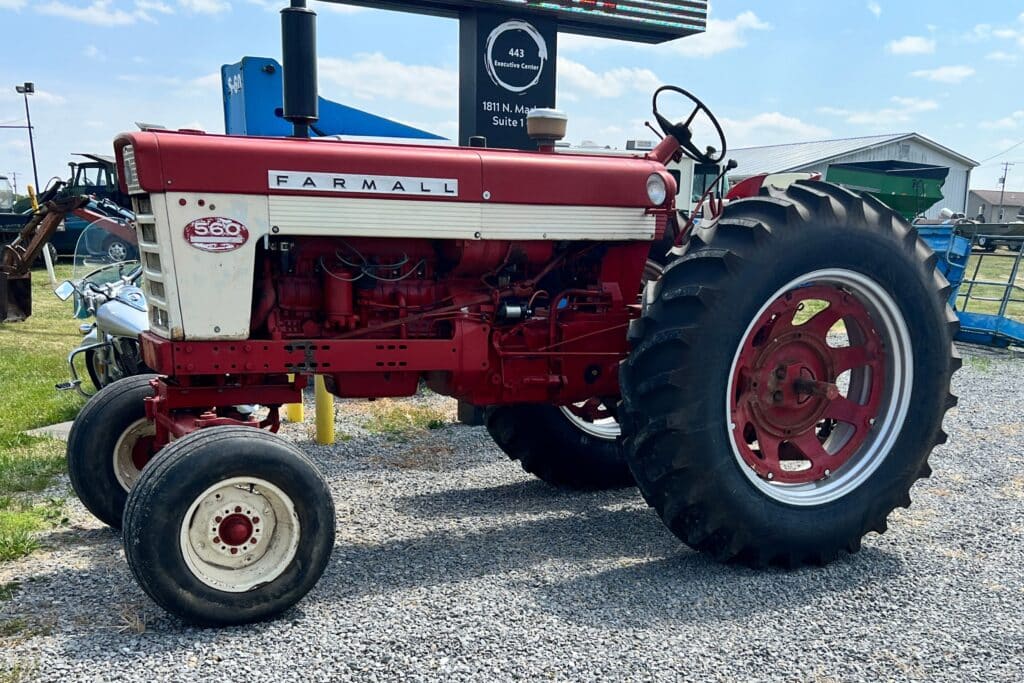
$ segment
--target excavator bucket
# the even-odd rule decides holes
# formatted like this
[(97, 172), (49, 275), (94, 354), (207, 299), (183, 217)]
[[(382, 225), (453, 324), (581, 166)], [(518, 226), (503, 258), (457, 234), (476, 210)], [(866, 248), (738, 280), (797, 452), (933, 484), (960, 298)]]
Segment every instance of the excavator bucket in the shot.
[(40, 196), (40, 205), (32, 217), (13, 241), (0, 247), (0, 322), (14, 322), (26, 320), (31, 314), (31, 266), (66, 215), (82, 207), (90, 199), (86, 196), (76, 195), (55, 199), (61, 183), (57, 183)]
[(31, 272), (20, 275), (11, 276), (6, 273), (0, 272), (0, 322), (18, 322), (27, 319), (31, 314)]

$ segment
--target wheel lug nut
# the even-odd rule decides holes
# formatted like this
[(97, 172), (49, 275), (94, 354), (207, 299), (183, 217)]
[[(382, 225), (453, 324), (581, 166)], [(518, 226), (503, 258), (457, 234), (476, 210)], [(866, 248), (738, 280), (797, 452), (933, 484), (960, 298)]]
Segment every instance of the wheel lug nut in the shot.
[(774, 477), (773, 473), (769, 472), (768, 472), (766, 476), (768, 480), (772, 480)]
[(220, 516), (216, 516), (215, 518), (215, 522), (218, 523), (220, 523), (221, 522), (223, 518)]
[(260, 518), (259, 517), (256, 517), (252, 518), (252, 523), (257, 524), (261, 523), (260, 522)]
[(772, 395), (773, 402), (777, 403), (781, 403), (784, 398), (783, 391), (775, 391)]
[(217, 544), (221, 543), (221, 540), (218, 535), (213, 538), (213, 543)]

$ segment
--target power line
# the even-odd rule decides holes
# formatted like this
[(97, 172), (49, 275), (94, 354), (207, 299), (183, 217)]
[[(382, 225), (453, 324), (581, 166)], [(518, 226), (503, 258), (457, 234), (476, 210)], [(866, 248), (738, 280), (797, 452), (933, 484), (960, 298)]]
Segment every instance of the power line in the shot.
[(1024, 139), (1014, 145), (999, 153), (992, 156), (981, 161), (980, 164), (983, 164), (994, 159), (1004, 155), (1013, 150), (1023, 145), (1024, 145)]

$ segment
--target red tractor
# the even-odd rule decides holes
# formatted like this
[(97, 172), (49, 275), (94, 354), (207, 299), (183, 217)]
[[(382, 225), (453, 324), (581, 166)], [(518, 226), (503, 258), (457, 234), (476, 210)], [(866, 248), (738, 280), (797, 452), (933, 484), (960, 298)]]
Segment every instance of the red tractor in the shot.
[(92, 397), (75, 422), (68, 445), (71, 480), (82, 501), (102, 522), (123, 528), (125, 555), (141, 586), (162, 607), (193, 622), (238, 624), (270, 617), (293, 605), (316, 583), (329, 561), (335, 526), (331, 490), (317, 469), (294, 445), (276, 436), (280, 405), (298, 401), (310, 375), (322, 375), (338, 397), (392, 397), (413, 395), (419, 384), (487, 410), (487, 428), (502, 451), (551, 484), (588, 489), (635, 485), (672, 531), (687, 544), (716, 558), (755, 566), (821, 564), (858, 549), (865, 533), (884, 531), (890, 511), (909, 504), (912, 483), (929, 474), (928, 455), (943, 440), (942, 417), (951, 405), (950, 375), (959, 365), (950, 340), (957, 324), (934, 255), (908, 223), (879, 202), (822, 182), (797, 182), (780, 197), (740, 199), (694, 230), (676, 235), (675, 184), (665, 165), (682, 153), (707, 164), (725, 156), (694, 145), (688, 118), (674, 124), (658, 111), (658, 97), (665, 90), (690, 97), (696, 112), (714, 119), (703, 104), (679, 88), (662, 88), (654, 97), (654, 114), (666, 136), (654, 150), (628, 158), (556, 153), (548, 143), (537, 152), (356, 143), (327, 140), (233, 138), (182, 132), (141, 132), (120, 136), (115, 143), (120, 178), (134, 201), (151, 326), (141, 339), (145, 362), (159, 374), (123, 379)]

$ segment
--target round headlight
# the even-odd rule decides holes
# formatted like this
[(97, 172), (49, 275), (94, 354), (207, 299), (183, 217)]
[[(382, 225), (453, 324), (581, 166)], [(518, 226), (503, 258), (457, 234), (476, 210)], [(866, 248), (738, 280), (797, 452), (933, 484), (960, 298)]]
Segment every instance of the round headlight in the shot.
[(666, 184), (661, 175), (654, 173), (649, 176), (646, 182), (646, 188), (649, 199), (652, 204), (659, 206), (664, 203), (667, 197), (667, 191)]

